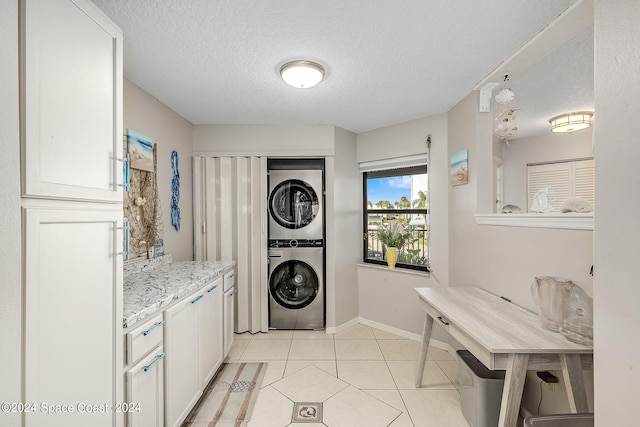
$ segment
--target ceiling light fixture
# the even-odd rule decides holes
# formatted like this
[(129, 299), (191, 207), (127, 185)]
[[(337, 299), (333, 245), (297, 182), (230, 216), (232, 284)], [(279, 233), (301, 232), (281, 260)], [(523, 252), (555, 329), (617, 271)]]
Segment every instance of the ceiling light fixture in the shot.
[(284, 64), (280, 69), (281, 76), (286, 83), (295, 88), (310, 88), (318, 84), (323, 79), (325, 70), (320, 64), (311, 61), (303, 60), (296, 60)]
[(569, 133), (587, 128), (591, 125), (591, 120), (593, 116), (593, 112), (573, 112), (555, 116), (549, 120), (552, 132)]

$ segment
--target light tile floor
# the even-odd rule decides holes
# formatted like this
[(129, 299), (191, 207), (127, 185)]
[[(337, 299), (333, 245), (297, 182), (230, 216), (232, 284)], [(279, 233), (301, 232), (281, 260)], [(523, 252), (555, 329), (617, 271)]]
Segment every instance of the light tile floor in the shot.
[[(415, 371), (420, 348), (420, 343), (360, 324), (336, 334), (327, 334), (323, 331), (273, 331), (261, 334), (237, 334), (227, 361), (265, 362), (269, 365), (248, 427), (320, 426), (335, 427), (413, 427), (469, 427), (461, 412), (456, 359), (444, 351), (433, 347), (429, 350), (422, 388), (416, 389), (414, 385)], [(322, 402), (322, 423), (292, 423), (294, 402)]]

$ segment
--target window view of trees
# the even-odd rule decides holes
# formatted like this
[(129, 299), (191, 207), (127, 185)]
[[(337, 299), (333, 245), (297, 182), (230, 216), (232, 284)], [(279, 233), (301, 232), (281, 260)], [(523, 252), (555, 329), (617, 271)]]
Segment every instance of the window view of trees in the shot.
[(364, 224), (365, 232), (363, 257), (365, 262), (386, 264), (386, 245), (378, 237), (380, 230), (387, 230), (401, 226), (401, 230), (410, 235), (402, 247), (398, 249), (398, 259), (395, 266), (423, 270), (428, 270), (429, 260), (429, 226), (428, 213), (429, 205), (426, 166), (419, 166), (408, 168), (370, 172), (364, 173), (365, 219)]

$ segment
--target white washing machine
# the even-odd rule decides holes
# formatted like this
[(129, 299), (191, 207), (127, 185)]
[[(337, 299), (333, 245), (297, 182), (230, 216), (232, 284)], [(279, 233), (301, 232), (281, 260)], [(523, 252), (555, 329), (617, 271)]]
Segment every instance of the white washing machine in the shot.
[(319, 239), (313, 240), (297, 240), (269, 240), (269, 329), (324, 329), (325, 323), (324, 280), (323, 275), (324, 257), (323, 241)]
[(269, 198), (268, 202), (269, 220), (269, 239), (296, 239), (300, 240), (323, 239), (323, 170), (269, 170)]

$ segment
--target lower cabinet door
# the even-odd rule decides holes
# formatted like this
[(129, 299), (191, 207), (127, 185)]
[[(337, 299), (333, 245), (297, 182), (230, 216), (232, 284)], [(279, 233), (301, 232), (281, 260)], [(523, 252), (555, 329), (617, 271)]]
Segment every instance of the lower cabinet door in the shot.
[(227, 357), (233, 345), (234, 339), (234, 323), (235, 287), (233, 287), (224, 293), (224, 315), (223, 328), (224, 340), (223, 338), (224, 346), (224, 357)]
[(128, 427), (164, 427), (164, 391), (163, 387), (164, 369), (164, 360), (165, 354), (162, 345), (154, 350), (126, 373), (127, 393), (126, 401), (122, 405), (121, 409), (126, 415)]
[(109, 427), (122, 425), (122, 414), (111, 409), (123, 401), (122, 294), (122, 258), (119, 254), (122, 246), (122, 206), (105, 206), (105, 210), (55, 209), (35, 207), (25, 208), (23, 212), (24, 242), (24, 372), (23, 401), (38, 404), (37, 411), (24, 411), (24, 426)]
[(200, 388), (204, 389), (213, 376), (215, 372), (222, 362), (223, 358), (223, 337), (222, 333), (223, 317), (223, 299), (222, 295), (223, 289), (223, 280), (221, 276), (203, 289), (202, 293), (204, 296), (198, 306), (199, 314), (199, 332), (200, 354)]
[(167, 355), (165, 359), (165, 426), (176, 426), (180, 425), (201, 394), (199, 375), (199, 361), (198, 306), (204, 296), (199, 292), (168, 309), (164, 313), (165, 324), (164, 329), (164, 345)]

